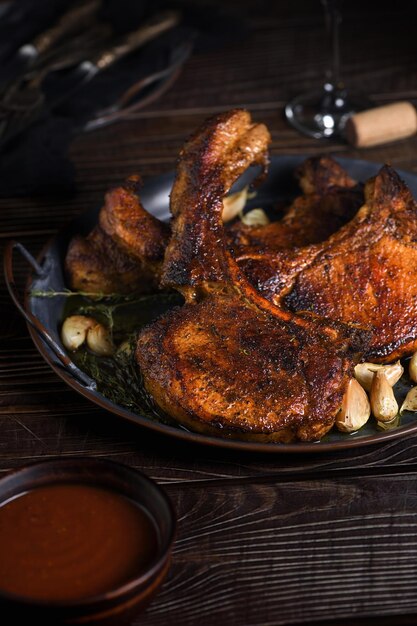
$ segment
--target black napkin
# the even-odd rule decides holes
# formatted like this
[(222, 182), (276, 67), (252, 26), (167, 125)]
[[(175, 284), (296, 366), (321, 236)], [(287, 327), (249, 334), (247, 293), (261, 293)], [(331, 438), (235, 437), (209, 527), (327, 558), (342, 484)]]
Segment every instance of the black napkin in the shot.
[[(180, 9), (182, 16), (181, 24), (152, 41), (142, 49), (130, 55), (83, 86), (74, 96), (58, 109), (51, 112), (45, 111), (41, 119), (23, 134), (7, 144), (0, 152), (0, 196), (31, 195), (55, 192), (68, 193), (74, 190), (74, 168), (68, 157), (68, 148), (72, 139), (98, 112), (112, 105), (130, 86), (141, 78), (170, 66), (178, 51), (186, 42), (192, 42), (194, 54), (217, 46), (245, 33), (245, 25), (239, 17), (224, 11), (221, 6), (211, 4), (199, 6), (184, 2), (169, 2), (161, 0), (102, 0), (100, 20), (111, 23), (115, 36), (121, 35), (138, 27), (145, 20), (161, 10)], [(14, 51), (46, 28), (73, 3), (68, 0), (22, 0), (13, 3), (0, 22), (0, 64), (4, 65), (13, 58)], [(52, 94), (60, 83), (51, 77), (45, 84), (46, 93)]]

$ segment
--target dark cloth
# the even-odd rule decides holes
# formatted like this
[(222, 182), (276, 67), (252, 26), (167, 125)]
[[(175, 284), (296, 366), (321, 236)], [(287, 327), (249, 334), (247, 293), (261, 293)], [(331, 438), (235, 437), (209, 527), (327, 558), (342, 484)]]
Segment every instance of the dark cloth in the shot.
[[(110, 106), (133, 84), (141, 78), (170, 66), (180, 46), (187, 42), (192, 42), (194, 54), (223, 44), (237, 36), (243, 36), (244, 25), (240, 18), (226, 12), (219, 6), (157, 0), (103, 0), (98, 19), (110, 23), (116, 37), (139, 27), (141, 23), (159, 11), (169, 9), (180, 9), (182, 16), (181, 24), (160, 36), (141, 49), (125, 58), (87, 83), (63, 104), (51, 111), (45, 108), (40, 119), (30, 128), (0, 149), (0, 196), (27, 195), (43, 194), (53, 192), (68, 193), (74, 190), (74, 169), (68, 157), (69, 144), (73, 138), (97, 112)], [(21, 0), (13, 3), (0, 20), (0, 83), (1, 79), (1, 66), (6, 68), (17, 48), (33, 39), (35, 35), (49, 27), (72, 3), (68, 0)], [(44, 84), (46, 101), (60, 89), (60, 74), (47, 78)]]

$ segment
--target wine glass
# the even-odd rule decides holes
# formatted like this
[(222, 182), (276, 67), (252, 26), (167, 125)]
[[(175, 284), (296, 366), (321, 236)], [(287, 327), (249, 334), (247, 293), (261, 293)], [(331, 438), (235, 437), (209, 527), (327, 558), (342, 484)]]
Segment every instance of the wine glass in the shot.
[(348, 93), (342, 80), (340, 74), (340, 25), (342, 18), (341, 8), (343, 0), (321, 0), (324, 9), (326, 25), (331, 44), (331, 66), (327, 72), (326, 80), (320, 89), (298, 96), (288, 103), (285, 108), (285, 114), (288, 121), (300, 132), (316, 139), (342, 136), (347, 119), (355, 112), (365, 109), (369, 104), (362, 98)]

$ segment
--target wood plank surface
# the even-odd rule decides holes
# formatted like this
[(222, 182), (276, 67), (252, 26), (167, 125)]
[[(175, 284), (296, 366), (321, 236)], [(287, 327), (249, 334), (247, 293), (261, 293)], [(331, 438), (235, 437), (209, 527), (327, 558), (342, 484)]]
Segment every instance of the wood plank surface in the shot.
[[(187, 444), (127, 423), (89, 402), (67, 386), (42, 359), (0, 280), (0, 475), (27, 462), (59, 456), (90, 456), (110, 458), (141, 469), (165, 486), (177, 510), (179, 526), (172, 567), (164, 587), (145, 614), (134, 623), (152, 626), (223, 626), (277, 626), (283, 624), (376, 625), (417, 623), (417, 542), (417, 434), (378, 445), (330, 453), (266, 455), (243, 453)], [(300, 135), (286, 123), (282, 108), (291, 97), (320, 85), (329, 64), (320, 0), (270, 2), (233, 0), (227, 5), (247, 18), (248, 32), (243, 39), (193, 55), (173, 87), (155, 103), (124, 121), (78, 137), (72, 144), (70, 154), (76, 168), (77, 192), (71, 196), (0, 199), (0, 249), (10, 237), (17, 239), (37, 255), (48, 239), (77, 215), (101, 204), (105, 191), (136, 171), (145, 179), (174, 169), (179, 149), (188, 135), (209, 115), (241, 105), (250, 109), (255, 119), (266, 123), (272, 132), (271, 154), (311, 155), (324, 153), (384, 163), (417, 173), (417, 137), (360, 151), (338, 141), (320, 142)], [(356, 1), (345, 2), (342, 32), (342, 66), (347, 85), (380, 104), (403, 99), (417, 103), (416, 52), (415, 48), (416, 4), (410, 1), (370, 3)], [(28, 269), (19, 259), (16, 264), (16, 280), (23, 286)]]
[(243, 492), (240, 485), (205, 485), (204, 493), (194, 486), (167, 488), (179, 512), (179, 530), (170, 577), (155, 604), (140, 623), (155, 625), (233, 623), (264, 626), (324, 620), (329, 616), (343, 618), (354, 615), (394, 615), (416, 611), (417, 553), (417, 484), (414, 476), (350, 479), (305, 480), (251, 483)]

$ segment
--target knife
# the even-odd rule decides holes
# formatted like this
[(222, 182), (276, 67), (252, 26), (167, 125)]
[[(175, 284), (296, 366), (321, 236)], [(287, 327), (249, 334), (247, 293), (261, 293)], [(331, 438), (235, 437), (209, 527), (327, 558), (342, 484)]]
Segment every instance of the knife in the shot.
[[(90, 59), (84, 60), (53, 82), (53, 92), (46, 95), (39, 89), (36, 98), (28, 91), (34, 87), (29, 84), (27, 91), (23, 90), (16, 93), (12, 91), (8, 98), (2, 100), (0, 110), (0, 147), (23, 132), (37, 121), (44, 113), (54, 110), (76, 93), (80, 88), (91, 80), (99, 73), (105, 70), (127, 55), (178, 24), (180, 20), (180, 14), (176, 11), (166, 11), (155, 16), (146, 22), (137, 30), (129, 33), (111, 48), (106, 49)], [(34, 103), (25, 108), (25, 99), (27, 95), (29, 103)]]
[(89, 25), (100, 6), (100, 0), (91, 0), (88, 2), (82, 2), (68, 11), (60, 17), (58, 21), (51, 27), (37, 36), (34, 40), (21, 46), (17, 51), (12, 61), (3, 68), (0, 74), (0, 90), (24, 74), (46, 53), (58, 42), (65, 37)]

